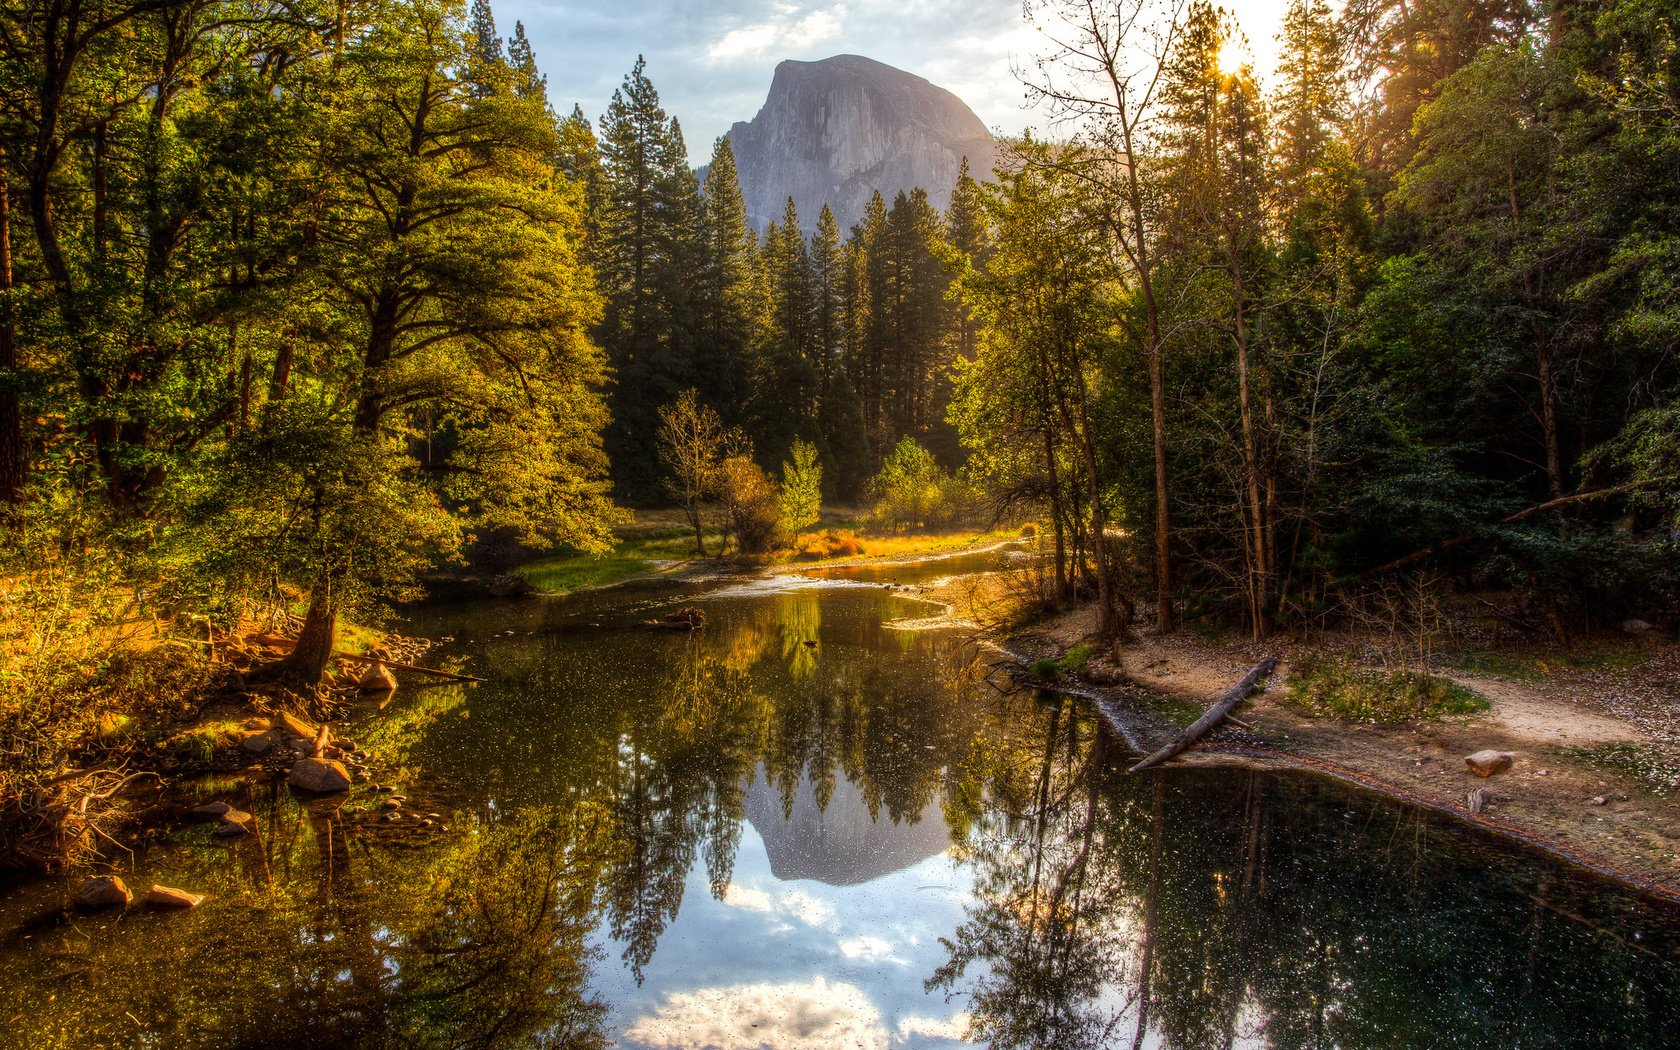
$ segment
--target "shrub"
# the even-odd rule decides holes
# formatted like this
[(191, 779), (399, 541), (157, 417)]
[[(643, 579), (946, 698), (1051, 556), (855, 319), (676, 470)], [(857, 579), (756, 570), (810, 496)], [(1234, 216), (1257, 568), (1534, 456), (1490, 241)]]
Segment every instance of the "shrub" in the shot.
[(823, 474), (815, 446), (802, 440), (795, 440), (791, 450), (791, 461), (784, 462), (779, 499), (780, 529), (790, 540), (796, 542), (801, 531), (819, 520), (822, 478)]
[(860, 539), (850, 530), (824, 530), (807, 539), (799, 548), (799, 556), (803, 559), (820, 560), (843, 557), (855, 557), (864, 553), (864, 546)]
[(1345, 659), (1321, 655), (1303, 658), (1291, 672), (1290, 695), (1309, 709), (1344, 720), (1391, 724), (1487, 710), (1490, 704), (1473, 692), (1445, 678), (1409, 668), (1391, 669), (1364, 666)]
[(738, 552), (745, 555), (762, 554), (772, 549), (777, 536), (780, 513), (778, 488), (747, 454), (728, 456), (721, 469), (723, 502), (730, 527), (734, 534)]
[(932, 455), (908, 435), (889, 454), (869, 487), (876, 504), (870, 515), (880, 523), (896, 529), (950, 525), (962, 518), (975, 501), (975, 494), (968, 484), (952, 477), (937, 464)]

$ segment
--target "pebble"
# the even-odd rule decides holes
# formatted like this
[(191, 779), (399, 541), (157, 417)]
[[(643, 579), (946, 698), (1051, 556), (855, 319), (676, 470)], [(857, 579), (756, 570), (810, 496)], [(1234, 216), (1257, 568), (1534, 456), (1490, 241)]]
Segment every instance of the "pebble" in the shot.
[(171, 887), (154, 884), (147, 895), (146, 902), (150, 906), (164, 908), (196, 908), (207, 896)]
[(1489, 777), (1510, 768), (1514, 762), (1514, 756), (1510, 753), (1491, 750), (1482, 750), (1465, 758), (1465, 762), (1471, 772), (1480, 777)]
[(75, 904), (86, 908), (126, 907), (132, 899), (132, 895), (121, 878), (113, 875), (91, 877), (83, 882), (75, 896)]

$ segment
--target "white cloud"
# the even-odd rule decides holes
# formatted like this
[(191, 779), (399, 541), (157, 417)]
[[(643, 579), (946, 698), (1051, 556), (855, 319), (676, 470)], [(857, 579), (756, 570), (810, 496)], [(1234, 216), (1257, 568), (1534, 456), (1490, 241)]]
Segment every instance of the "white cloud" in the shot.
[(772, 902), (770, 896), (763, 890), (732, 883), (726, 889), (723, 900), (726, 905), (746, 911), (761, 912), (768, 912), (772, 910)]
[(825, 925), (834, 918), (835, 910), (831, 903), (800, 890), (794, 890), (780, 896), (776, 902), (778, 909), (809, 926), (816, 927)]
[(893, 955), (893, 944), (881, 938), (871, 935), (865, 935), (840, 941), (839, 946), (841, 952), (845, 957), (865, 962), (892, 962), (901, 965), (907, 965), (906, 961)]
[(860, 988), (844, 983), (831, 984), (819, 976), (807, 982), (736, 984), (668, 995), (653, 1013), (638, 1018), (621, 1033), (623, 1043), (653, 1050), (706, 1047), (715, 1050), (757, 1050), (763, 1046), (784, 1050), (827, 1050), (832, 1047), (886, 1050), (890, 1041), (879, 1011)]
[(838, 35), (841, 27), (840, 19), (845, 13), (845, 5), (837, 5), (831, 10), (818, 10), (789, 23), (786, 19), (798, 13), (797, 9), (782, 4), (778, 12), (782, 19), (745, 25), (728, 31), (706, 51), (707, 62), (724, 63), (783, 56), (800, 51)]
[(897, 1027), (896, 1036), (899, 1041), (907, 1042), (918, 1036), (927, 1039), (965, 1041), (971, 1016), (966, 1012), (960, 1012), (948, 1019), (912, 1016), (901, 1019)]

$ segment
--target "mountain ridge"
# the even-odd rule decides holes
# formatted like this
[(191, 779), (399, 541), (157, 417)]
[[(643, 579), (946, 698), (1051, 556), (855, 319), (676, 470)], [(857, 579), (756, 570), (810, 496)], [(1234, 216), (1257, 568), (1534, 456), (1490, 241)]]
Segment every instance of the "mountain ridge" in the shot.
[(860, 55), (844, 54), (816, 61), (785, 60), (777, 65), (765, 103), (751, 121), (736, 122), (728, 133), (750, 222), (758, 231), (782, 219), (787, 198), (794, 197), (803, 228), (814, 228), (822, 204), (828, 204), (843, 232), (861, 218), (871, 196), (877, 189), (888, 200), (917, 186), (926, 189), (934, 206), (943, 211), (965, 156), (975, 178), (988, 178), (998, 153), (990, 131), (959, 97), (921, 77)]

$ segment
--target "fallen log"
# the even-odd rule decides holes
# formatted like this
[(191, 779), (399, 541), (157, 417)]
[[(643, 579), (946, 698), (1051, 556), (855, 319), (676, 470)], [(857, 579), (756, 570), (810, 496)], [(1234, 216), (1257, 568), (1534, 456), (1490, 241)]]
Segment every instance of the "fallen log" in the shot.
[(1239, 682), (1223, 695), (1199, 718), (1177, 738), (1130, 768), (1133, 773), (1156, 767), (1183, 752), (1211, 728), (1228, 716), (1232, 709), (1247, 696), (1260, 679), (1270, 674), (1275, 665), (1275, 659), (1268, 657), (1256, 664)]
[(382, 664), (387, 667), (439, 677), (447, 680), (474, 683), (482, 683), (488, 680), (483, 678), (398, 662), (387, 659), (371, 657), (339, 651), (332, 653), (335, 658), (368, 664)]
[[(429, 675), (452, 681), (482, 683), (488, 681), (483, 678), (398, 662), (387, 659), (349, 653), (335, 650), (332, 654), (333, 658), (368, 664), (382, 664), (387, 667)], [(251, 637), (251, 639), (261, 644), (278, 648), (290, 648), (295, 646), (295, 639), (269, 634)]]
[(640, 621), (640, 626), (647, 629), (689, 631), (699, 630), (704, 627), (706, 620), (704, 611), (695, 607), (685, 607), (661, 618)]

